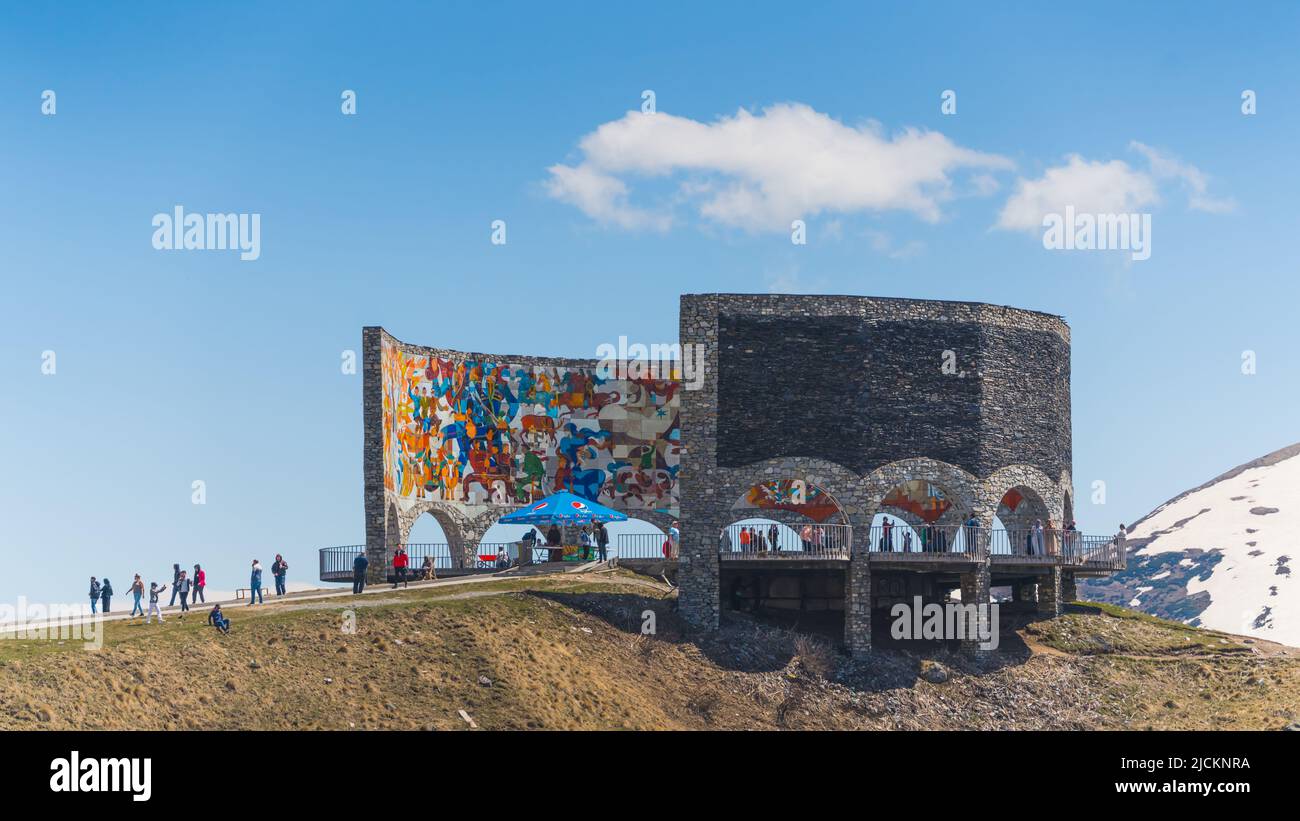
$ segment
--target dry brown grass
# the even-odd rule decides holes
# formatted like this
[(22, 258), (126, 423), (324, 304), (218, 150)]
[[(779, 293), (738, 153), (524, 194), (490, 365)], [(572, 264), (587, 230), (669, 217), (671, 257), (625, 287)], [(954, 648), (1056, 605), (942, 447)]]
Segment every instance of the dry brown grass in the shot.
[[(357, 605), (355, 635), (340, 629), (344, 600), (269, 607), (253, 616), (233, 608), (234, 630), (224, 637), (194, 621), (147, 626), (111, 624), (103, 651), (0, 642), (0, 728), (318, 728), (471, 729), (461, 710), (481, 729), (597, 729), (1278, 728), (1300, 717), (1300, 660), (1292, 653), (1260, 654), (1239, 644), (1228, 650), (1218, 637), (1194, 636), (1190, 651), (1184, 628), (1092, 612), (1032, 625), (1033, 639), (1058, 643), (1053, 649), (979, 664), (946, 654), (880, 653), (868, 662), (851, 662), (827, 641), (738, 619), (719, 633), (693, 642), (676, 621), (673, 596), (621, 577), (594, 579), (566, 577), (476, 586), (472, 595), (423, 590), (377, 598)], [(658, 636), (641, 635), (639, 614), (647, 608), (657, 611)], [(940, 682), (927, 681), (920, 674), (937, 660), (949, 675)]]

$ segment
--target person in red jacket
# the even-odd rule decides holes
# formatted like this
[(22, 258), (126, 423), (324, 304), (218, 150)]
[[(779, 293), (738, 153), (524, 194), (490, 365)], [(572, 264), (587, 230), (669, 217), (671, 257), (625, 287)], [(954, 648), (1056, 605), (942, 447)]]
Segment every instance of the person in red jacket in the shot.
[(404, 547), (399, 545), (397, 550), (393, 558), (394, 578), (393, 589), (397, 589), (399, 582), (405, 588), (407, 585), (407, 570), (409, 559)]
[(193, 603), (205, 602), (204, 591), (206, 584), (206, 574), (199, 564), (194, 564), (193, 594)]

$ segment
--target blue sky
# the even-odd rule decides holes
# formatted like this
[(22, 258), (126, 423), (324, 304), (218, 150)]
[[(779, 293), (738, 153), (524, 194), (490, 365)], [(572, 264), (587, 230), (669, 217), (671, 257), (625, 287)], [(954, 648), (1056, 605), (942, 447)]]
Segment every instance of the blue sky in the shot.
[[(316, 547), (362, 540), (360, 377), (340, 373), (341, 352), (359, 347), (361, 325), (382, 324), (402, 340), (466, 349), (590, 356), (604, 340), (675, 340), (680, 292), (785, 290), (985, 301), (1064, 314), (1073, 331), (1074, 475), (1082, 528), (1103, 533), (1225, 469), (1299, 439), (1297, 341), (1296, 134), (1300, 132), (1300, 11), (1292, 4), (1256, 4), (1247, 14), (1216, 5), (1090, 4), (1078, 10), (1032, 4), (784, 5), (734, 4), (577, 5), (567, 10), (511, 4), (187, 6), (81, 4), (0, 10), (0, 271), (4, 295), (0, 333), (0, 547), (6, 560), (0, 598), (79, 599), (87, 576), (163, 578), (172, 561), (209, 566), (214, 588), (242, 585), (248, 561), (284, 552), (301, 581), (315, 578)], [(619, 172), (636, 208), (667, 209), (671, 228), (623, 228), (554, 195), (551, 166), (583, 164), (582, 138), (640, 108), (644, 89), (654, 90), (658, 112), (710, 129), (743, 109), (762, 119), (774, 105), (805, 106), (814, 119), (893, 142), (909, 127), (1006, 162), (985, 191), (977, 169), (946, 169), (932, 216), (898, 204), (911, 190), (892, 191), (876, 206), (806, 214), (809, 243), (794, 247), (787, 232), (709, 216), (699, 197), (672, 197), (694, 178), (725, 182), (725, 172), (682, 172), (674, 143), (657, 178)], [(1100, 167), (1116, 162), (1153, 185), (1153, 256), (1139, 263), (1118, 252), (1048, 252), (1033, 231), (996, 227), (1022, 181), (1044, 181), (1073, 154)], [(262, 214), (261, 259), (242, 263), (234, 253), (155, 251), (150, 219), (179, 203), (192, 210)], [(1179, 162), (1180, 174), (1157, 175), (1135, 141)], [(508, 244), (489, 243), (493, 219), (507, 220)], [(1087, 502), (1092, 480), (1107, 482), (1105, 506)], [(1196, 208), (1194, 177), (1221, 208)], [(357, 91), (357, 115), (340, 114), (342, 90)], [(1257, 92), (1258, 114), (1241, 114), (1242, 90)], [(57, 92), (57, 114), (41, 115), (42, 90)], [(193, 480), (206, 481), (207, 505), (190, 504)], [(940, 113), (943, 90), (957, 91), (957, 114)], [(40, 373), (44, 350), (57, 352), (57, 375)], [(1242, 351), (1256, 351), (1258, 373), (1241, 374)]]

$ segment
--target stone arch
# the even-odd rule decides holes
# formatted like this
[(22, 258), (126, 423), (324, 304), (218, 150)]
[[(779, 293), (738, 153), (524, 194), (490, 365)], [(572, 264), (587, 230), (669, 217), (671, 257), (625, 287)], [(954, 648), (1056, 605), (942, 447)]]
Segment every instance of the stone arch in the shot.
[(924, 480), (942, 489), (954, 507), (968, 512), (973, 511), (981, 515), (988, 506), (979, 493), (981, 484), (977, 477), (954, 465), (927, 457), (916, 457), (889, 463), (878, 467), (861, 480), (866, 496), (870, 501), (869, 512), (872, 516), (880, 512), (885, 497), (897, 486), (910, 480)]
[(836, 463), (825, 460), (803, 457), (781, 457), (752, 464), (743, 469), (733, 470), (714, 494), (713, 515), (699, 525), (709, 530), (712, 539), (723, 539), (722, 533), (741, 520), (750, 518), (774, 521), (794, 532), (783, 531), (783, 545), (788, 538), (793, 549), (801, 542), (796, 535), (803, 523), (817, 520), (794, 511), (745, 505), (746, 498), (752, 489), (774, 480), (797, 480), (821, 494), (834, 506), (836, 512), (819, 523), (830, 526), (825, 532), (833, 532), (837, 544), (851, 544), (855, 518), (863, 506), (857, 491), (857, 478), (851, 471)]
[(489, 528), (503, 515), (516, 508), (510, 506), (490, 505), (469, 506), (460, 503), (429, 500), (410, 500), (408, 504), (397, 513), (396, 540), (390, 535), (386, 549), (386, 559), (391, 558), (397, 544), (406, 542), (415, 523), (421, 516), (428, 514), (438, 521), (446, 537), (453, 567), (460, 568), (473, 566), (476, 549)]
[[(961, 526), (973, 513), (983, 528), (991, 527), (993, 513), (980, 492), (981, 484), (977, 477), (957, 466), (928, 457), (915, 457), (881, 465), (861, 480), (869, 501), (869, 515), (865, 518), (869, 528), (876, 514), (885, 513), (903, 520), (914, 530), (923, 525), (922, 517), (909, 510), (885, 504), (886, 498), (897, 488), (913, 481), (922, 481), (939, 488), (950, 507), (929, 524), (938, 530), (928, 531), (932, 542), (941, 539), (942, 549), (953, 548), (957, 545)], [(869, 539), (858, 542), (871, 550)], [(893, 549), (899, 546), (895, 544), (885, 546)], [(868, 529), (874, 540), (877, 535)]]
[(992, 502), (995, 512), (1009, 491), (1016, 490), (1029, 500), (1038, 514), (1045, 517), (1044, 525), (1049, 518), (1054, 526), (1060, 527), (1063, 510), (1063, 495), (1049, 477), (1039, 469), (1028, 465), (1011, 465), (999, 469), (984, 480), (982, 490), (986, 499)]
[(861, 500), (856, 491), (858, 477), (850, 470), (832, 461), (803, 457), (781, 457), (755, 463), (730, 472), (730, 476), (720, 484), (714, 496), (719, 508), (717, 512), (725, 516), (731, 514), (735, 504), (753, 487), (775, 479), (794, 479), (801, 480), (825, 493), (848, 518), (860, 513)]

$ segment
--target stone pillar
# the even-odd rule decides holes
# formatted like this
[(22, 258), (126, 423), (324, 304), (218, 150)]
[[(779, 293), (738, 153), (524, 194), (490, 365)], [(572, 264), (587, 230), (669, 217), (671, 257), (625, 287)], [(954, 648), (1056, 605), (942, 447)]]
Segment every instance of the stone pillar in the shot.
[(1038, 584), (1038, 613), (1048, 615), (1053, 617), (1061, 615), (1062, 585), (1062, 573), (1060, 568), (1052, 568), (1048, 575), (1040, 577)]
[(851, 557), (846, 584), (845, 619), (845, 643), (853, 657), (861, 659), (869, 655), (872, 648), (871, 575), (867, 551), (864, 545), (862, 550), (855, 549)]
[(395, 509), (389, 510), (385, 500), (383, 449), (382, 366), (382, 328), (371, 326), (362, 329), (363, 468), (366, 553), (369, 563), (367, 573), (368, 581), (374, 583), (383, 582), (387, 556), (396, 546), (387, 544), (398, 527)]
[(1077, 589), (1075, 575), (1073, 571), (1062, 571), (1061, 576), (1061, 601), (1065, 603), (1077, 601)]
[(991, 589), (989, 565), (987, 561), (979, 564), (975, 570), (962, 574), (960, 578), (962, 603), (963, 607), (973, 604), (977, 607), (976, 619), (975, 623), (967, 622), (967, 635), (961, 642), (962, 652), (979, 652), (981, 640), (979, 636), (988, 632), (989, 624), (989, 607), (991, 603)]
[(718, 550), (718, 534), (721, 530), (721, 524), (688, 519), (685, 504), (679, 525), (680, 535), (678, 570), (678, 610), (684, 621), (697, 629), (716, 630), (720, 623), (720, 560)]

